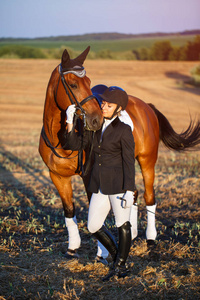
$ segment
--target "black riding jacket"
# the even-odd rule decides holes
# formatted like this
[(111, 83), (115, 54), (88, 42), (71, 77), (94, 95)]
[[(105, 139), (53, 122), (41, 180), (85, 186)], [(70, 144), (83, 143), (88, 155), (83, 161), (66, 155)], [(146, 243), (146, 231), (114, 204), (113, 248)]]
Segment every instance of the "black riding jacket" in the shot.
[(66, 143), (65, 148), (75, 151), (85, 149), (93, 143), (93, 163), (88, 188), (91, 193), (98, 193), (99, 189), (100, 189), (102, 193), (107, 195), (123, 193), (127, 190), (134, 191), (135, 189), (135, 157), (134, 153), (135, 145), (130, 126), (120, 121), (118, 117), (111, 122), (105, 130), (101, 139), (102, 128), (94, 133), (94, 138), (92, 138), (92, 132), (85, 130), (82, 138), (73, 130), (66, 135)]

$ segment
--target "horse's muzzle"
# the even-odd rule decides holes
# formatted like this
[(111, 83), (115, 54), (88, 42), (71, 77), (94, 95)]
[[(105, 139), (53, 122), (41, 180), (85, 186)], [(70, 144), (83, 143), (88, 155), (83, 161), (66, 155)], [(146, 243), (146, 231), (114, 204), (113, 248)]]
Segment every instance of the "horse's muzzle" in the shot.
[(97, 114), (89, 116), (86, 115), (86, 119), (87, 129), (91, 130), (92, 131), (96, 131), (100, 129), (102, 125), (103, 121), (103, 116), (99, 115), (95, 115)]

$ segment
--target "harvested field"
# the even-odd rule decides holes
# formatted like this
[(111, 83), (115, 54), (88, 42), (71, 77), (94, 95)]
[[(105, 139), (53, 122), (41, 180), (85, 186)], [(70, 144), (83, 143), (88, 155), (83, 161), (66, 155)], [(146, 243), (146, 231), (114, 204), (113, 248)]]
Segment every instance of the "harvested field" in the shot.
[[(96, 252), (96, 243), (87, 230), (87, 199), (81, 179), (77, 175), (73, 179), (73, 197), (76, 204), (78, 223), (82, 240), (82, 244), (79, 252), (80, 258), (69, 261), (63, 255), (67, 248), (67, 232), (65, 228), (61, 201), (49, 177), (48, 172), (38, 153), (38, 144), (41, 127), (46, 89), (52, 70), (60, 63), (55, 60), (6, 60), (0, 60), (0, 227), (0, 299), (122, 299), (200, 299), (200, 293), (200, 212), (199, 208), (200, 192), (200, 147), (195, 151), (184, 153), (169, 151), (160, 143), (159, 155), (156, 170), (155, 186), (157, 203), (157, 229), (158, 233), (156, 249), (148, 254), (145, 237), (146, 219), (142, 177), (138, 165), (136, 165), (136, 182), (139, 193), (139, 235), (132, 245), (128, 262), (131, 268), (130, 276), (124, 279), (113, 279), (106, 283), (102, 283), (101, 279), (108, 271), (108, 267), (93, 262)], [(200, 117), (200, 90), (186, 84), (191, 69), (198, 63), (192, 62), (150, 62), (128, 61), (93, 61), (87, 60), (85, 64), (87, 75), (91, 80), (91, 87), (97, 84), (116, 85), (121, 86), (130, 94), (152, 103), (165, 115), (178, 133), (187, 128), (190, 118)], [(110, 214), (106, 223), (116, 235), (112, 214)]]

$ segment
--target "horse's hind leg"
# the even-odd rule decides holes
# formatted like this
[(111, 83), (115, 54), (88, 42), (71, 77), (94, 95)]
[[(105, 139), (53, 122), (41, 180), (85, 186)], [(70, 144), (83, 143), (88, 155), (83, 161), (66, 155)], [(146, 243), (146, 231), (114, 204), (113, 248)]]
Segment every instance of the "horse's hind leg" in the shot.
[(147, 215), (147, 223), (146, 236), (148, 245), (155, 243), (153, 242), (156, 238), (157, 234), (155, 223), (155, 209), (156, 211), (155, 195), (153, 186), (154, 182), (155, 175), (155, 171), (154, 169), (156, 161), (151, 157), (146, 156), (145, 158), (141, 157), (138, 159), (141, 169), (143, 177), (145, 190), (144, 194), (144, 198), (146, 203)]
[(53, 182), (58, 191), (62, 201), (64, 210), (65, 218), (65, 223), (68, 230), (68, 252), (67, 250), (68, 255), (75, 256), (76, 250), (80, 247), (81, 241), (77, 224), (75, 213), (74, 203), (72, 201), (72, 194), (71, 177), (63, 177), (56, 174), (50, 171), (50, 175)]

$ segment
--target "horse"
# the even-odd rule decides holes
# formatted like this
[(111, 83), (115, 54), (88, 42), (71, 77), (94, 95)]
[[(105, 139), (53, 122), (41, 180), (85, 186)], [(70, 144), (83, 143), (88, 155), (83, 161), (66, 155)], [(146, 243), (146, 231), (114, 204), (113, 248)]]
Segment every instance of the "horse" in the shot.
[[(65, 223), (68, 230), (68, 248), (67, 252), (68, 257), (72, 257), (76, 256), (81, 242), (76, 217), (74, 204), (72, 200), (72, 195), (71, 176), (78, 174), (82, 177), (88, 197), (89, 199), (90, 195), (87, 189), (87, 176), (84, 176), (84, 169), (87, 169), (90, 155), (86, 150), (81, 152), (66, 150), (64, 146), (65, 141), (64, 134), (66, 130), (66, 110), (69, 105), (75, 104), (76, 108), (76, 118), (81, 120), (81, 127), (85, 126), (87, 130), (95, 131), (101, 128), (103, 121), (103, 117), (98, 100), (92, 92), (90, 85), (90, 80), (86, 75), (83, 65), (90, 48), (89, 46), (84, 52), (75, 59), (71, 59), (66, 49), (64, 51), (62, 55), (61, 62), (52, 72), (47, 88), (43, 117), (43, 125), (40, 137), (39, 148), (39, 152), (44, 162), (49, 169), (50, 177), (58, 192), (62, 201), (65, 218)], [(134, 125), (133, 135), (135, 142), (135, 156), (140, 166), (144, 183), (144, 198), (147, 210), (147, 227), (146, 231), (147, 243), (150, 247), (154, 243), (157, 235), (155, 223), (155, 215), (156, 205), (154, 188), (155, 166), (157, 159), (159, 142), (162, 141), (167, 148), (179, 151), (184, 151), (193, 147), (200, 143), (200, 121), (194, 122), (192, 119), (187, 129), (180, 134), (176, 133), (167, 119), (153, 104), (147, 103), (136, 97), (128, 95), (128, 104), (126, 110)], [(137, 236), (137, 198), (131, 212), (132, 234), (132, 240)]]

